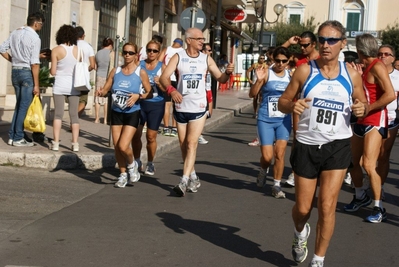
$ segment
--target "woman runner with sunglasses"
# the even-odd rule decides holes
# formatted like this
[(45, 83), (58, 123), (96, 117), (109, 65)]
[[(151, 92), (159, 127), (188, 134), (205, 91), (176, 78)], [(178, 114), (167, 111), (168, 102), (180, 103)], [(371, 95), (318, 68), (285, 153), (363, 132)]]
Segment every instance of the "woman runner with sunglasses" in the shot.
[(151, 40), (146, 46), (147, 59), (140, 61), (141, 68), (147, 72), (151, 87), (151, 91), (147, 98), (142, 100), (140, 104), (141, 109), (140, 112), (140, 123), (134, 136), (132, 142), (134, 157), (140, 171), (141, 171), (142, 162), (140, 158), (142, 146), (141, 138), (143, 130), (145, 124), (147, 124), (146, 138), (147, 144), (146, 143), (147, 153), (147, 165), (144, 174), (151, 176), (155, 174), (155, 167), (153, 163), (157, 147), (156, 137), (157, 137), (159, 127), (163, 118), (165, 108), (164, 90), (159, 82), (159, 78), (165, 66), (162, 62), (158, 61), (158, 56), (161, 48), (161, 44), (155, 40)]
[(120, 175), (116, 183), (114, 187), (121, 188), (125, 187), (128, 181), (128, 173), (131, 182), (137, 182), (140, 178), (137, 162), (133, 159), (133, 152), (131, 146), (131, 141), (139, 125), (140, 113), (140, 104), (138, 100), (147, 96), (151, 89), (147, 73), (140, 65), (138, 61), (137, 45), (129, 42), (123, 45), (122, 53), (124, 61), (123, 65), (112, 70), (103, 88), (96, 91), (97, 96), (104, 96), (111, 90), (113, 101), (111, 111), (111, 128), (113, 144), (115, 149), (115, 157), (120, 171)]
[[(351, 68), (347, 68), (344, 62), (338, 60), (340, 50), (346, 46), (345, 28), (339, 21), (326, 21), (318, 28), (320, 58), (299, 66), (293, 75), (290, 83), (278, 101), (278, 107), (281, 112), (299, 114), (299, 120), (295, 146), (292, 151), (290, 159), (295, 176), (295, 204), (292, 210), (292, 216), (294, 224), (294, 239), (292, 245), (292, 254), (295, 261), (300, 263), (305, 261), (308, 253), (307, 242), (310, 232), (310, 226), (307, 222), (310, 217), (318, 183), (320, 188), (317, 200), (318, 216), (316, 235), (315, 253), (309, 267), (322, 267), (327, 249), (334, 230), (336, 209), (338, 197), (346, 171), (351, 161), (351, 152), (350, 139), (352, 135), (352, 130), (349, 123), (351, 112), (357, 117), (367, 116), (368, 104), (362, 86), (362, 81), (358, 72)], [(298, 101), (293, 100), (299, 95)]]
[(267, 171), (274, 157), (275, 161), (273, 168), (273, 180), (272, 195), (276, 198), (285, 198), (285, 195), (281, 188), (280, 184), (284, 168), (284, 163), (285, 153), (291, 130), (291, 115), (281, 113), (277, 108), (277, 103), (279, 98), (286, 88), (290, 80), (290, 75), (287, 69), (288, 63), (291, 55), (288, 49), (284, 47), (277, 47), (273, 53), (274, 64), (269, 68), (261, 65), (255, 70), (257, 79), (250, 89), (249, 96), (254, 97), (260, 93), (261, 101), (257, 118), (257, 127), (260, 144), (261, 155), (260, 162), (260, 170), (257, 179), (257, 187), (265, 187)]

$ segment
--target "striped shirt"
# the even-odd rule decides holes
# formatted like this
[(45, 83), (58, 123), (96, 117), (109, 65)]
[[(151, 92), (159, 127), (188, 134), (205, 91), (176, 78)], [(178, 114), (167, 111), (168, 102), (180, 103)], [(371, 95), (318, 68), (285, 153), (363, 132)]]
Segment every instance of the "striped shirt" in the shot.
[(40, 60), (39, 57), (40, 55), (41, 41), (38, 34), (30, 27), (26, 27), (22, 29), (18, 29), (13, 31), (10, 36), (4, 43), (0, 45), (0, 53), (5, 53), (9, 50), (11, 50), (12, 60), (12, 67), (26, 67), (30, 68), (34, 64), (40, 64)]

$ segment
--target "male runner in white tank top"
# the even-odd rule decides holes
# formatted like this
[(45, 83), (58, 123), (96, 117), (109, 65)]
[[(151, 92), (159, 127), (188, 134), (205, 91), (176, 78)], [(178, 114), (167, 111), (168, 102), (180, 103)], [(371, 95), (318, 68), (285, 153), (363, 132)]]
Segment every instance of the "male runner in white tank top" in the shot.
[[(298, 67), (294, 73), (290, 83), (278, 101), (278, 109), (285, 114), (294, 113), (299, 115), (299, 120), (294, 149), (292, 150), (290, 158), (295, 177), (295, 194), (296, 202), (292, 210), (292, 216), (294, 223), (294, 239), (292, 245), (292, 254), (295, 261), (300, 263), (305, 261), (308, 253), (307, 242), (310, 232), (310, 226), (307, 222), (310, 217), (318, 182), (320, 187), (317, 200), (319, 218), (317, 225), (315, 251), (309, 266), (323, 266), (325, 255), (334, 230), (337, 200), (346, 171), (351, 161), (351, 152), (350, 139), (352, 133), (349, 121), (351, 111), (357, 118), (367, 115), (368, 105), (362, 87), (362, 79), (355, 69), (346, 69), (345, 63), (338, 61), (339, 53), (346, 45), (345, 29), (339, 21), (326, 21), (318, 28), (318, 35), (320, 58)], [(294, 98), (300, 94), (299, 99), (294, 103)]]
[[(160, 78), (161, 84), (166, 88), (174, 103), (174, 116), (177, 122), (177, 130), (184, 163), (183, 170), (183, 175), (180, 179), (179, 184), (175, 186), (174, 190), (178, 196), (184, 196), (187, 191), (196, 193), (200, 183), (194, 168), (199, 137), (205, 124), (206, 118), (210, 116), (212, 112), (212, 95), (211, 91), (206, 91), (205, 81), (207, 72), (208, 71), (220, 82), (224, 83), (228, 81), (230, 75), (234, 69), (234, 65), (230, 63), (224, 73), (221, 73), (213, 59), (200, 52), (205, 41), (202, 31), (196, 28), (191, 28), (186, 31), (186, 39), (187, 49), (178, 53), (173, 56)], [(179, 74), (177, 89), (171, 85), (170, 77), (177, 69)], [(209, 114), (205, 109), (209, 103)]]

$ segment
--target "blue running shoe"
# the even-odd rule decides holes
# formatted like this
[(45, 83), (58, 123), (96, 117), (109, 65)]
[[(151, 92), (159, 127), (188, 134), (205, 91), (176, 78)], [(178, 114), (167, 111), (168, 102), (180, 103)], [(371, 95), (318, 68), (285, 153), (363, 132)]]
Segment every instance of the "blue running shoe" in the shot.
[(353, 199), (349, 204), (348, 204), (344, 206), (344, 210), (348, 212), (354, 212), (360, 209), (360, 207), (362, 207), (370, 205), (372, 201), (370, 197), (366, 194), (363, 195), (365, 196), (361, 199), (356, 199), (356, 197), (354, 194)]
[(380, 207), (375, 206), (373, 209), (373, 210), (372, 214), (365, 219), (367, 222), (374, 223), (379, 223), (386, 220), (387, 219), (387, 215), (386, 210), (385, 208), (381, 209)]

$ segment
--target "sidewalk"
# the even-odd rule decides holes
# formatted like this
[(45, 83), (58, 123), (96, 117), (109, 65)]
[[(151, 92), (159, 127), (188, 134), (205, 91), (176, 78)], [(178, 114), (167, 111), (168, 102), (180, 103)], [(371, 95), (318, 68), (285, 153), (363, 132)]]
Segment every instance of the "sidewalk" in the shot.
[[(90, 116), (83, 116), (80, 120), (80, 132), (79, 141), (80, 151), (76, 153), (71, 151), (71, 132), (69, 132), (69, 122), (63, 122), (60, 138), (60, 149), (56, 152), (49, 149), (50, 145), (49, 142), (37, 143), (32, 147), (16, 147), (7, 145), (8, 139), (9, 122), (0, 122), (0, 165), (9, 165), (35, 168), (54, 169), (85, 169), (94, 170), (109, 167), (114, 167), (116, 163), (114, 156), (114, 150), (112, 146), (112, 142), (109, 142), (110, 134), (110, 127), (107, 125), (94, 123), (94, 118)], [(248, 96), (248, 89), (242, 89), (240, 90), (228, 90), (221, 92), (219, 90), (216, 100), (216, 109), (214, 109), (211, 119), (207, 120), (205, 127), (204, 132), (230, 119), (236, 114), (240, 113), (242, 109), (252, 106), (252, 101)], [(158, 135), (157, 140), (158, 145), (156, 156), (158, 157), (179, 146), (177, 137), (166, 137), (162, 135)], [(52, 138), (52, 121), (47, 121), (47, 128), (45, 133), (47, 137)], [(141, 157), (146, 163), (145, 135), (143, 133), (143, 146)]]

